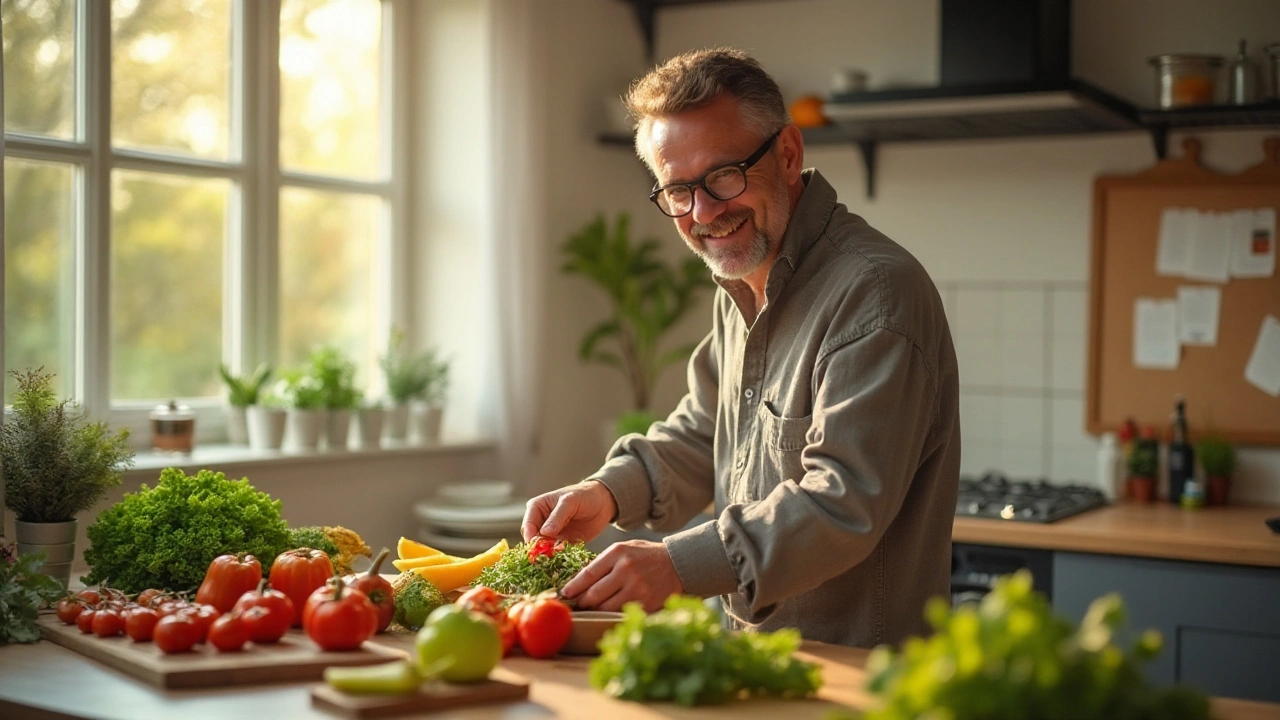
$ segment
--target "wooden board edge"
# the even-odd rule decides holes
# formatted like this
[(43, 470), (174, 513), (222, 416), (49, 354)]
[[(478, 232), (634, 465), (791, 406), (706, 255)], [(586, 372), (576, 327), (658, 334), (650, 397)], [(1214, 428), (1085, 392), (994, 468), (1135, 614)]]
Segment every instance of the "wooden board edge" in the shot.
[(165, 688), (163, 674), (141, 664), (120, 664), (116, 662), (118, 658), (104, 646), (99, 646), (92, 643), (78, 644), (71, 639), (68, 633), (60, 632), (57, 628), (42, 624), (41, 628), (43, 637), (54, 644), (91, 659), (110, 670), (121, 673), (139, 680), (153, 687)]
[(462, 702), (450, 702), (458, 696), (444, 698), (444, 705), (437, 708), (421, 705), (429, 696), (422, 692), (412, 695), (354, 695), (333, 688), (323, 683), (312, 685), (309, 694), (312, 706), (347, 718), (377, 718), (448, 711), (462, 707), (487, 705), (528, 700), (530, 690), (528, 682), (512, 681), (490, 679), (482, 685), (485, 693), (471, 697)]

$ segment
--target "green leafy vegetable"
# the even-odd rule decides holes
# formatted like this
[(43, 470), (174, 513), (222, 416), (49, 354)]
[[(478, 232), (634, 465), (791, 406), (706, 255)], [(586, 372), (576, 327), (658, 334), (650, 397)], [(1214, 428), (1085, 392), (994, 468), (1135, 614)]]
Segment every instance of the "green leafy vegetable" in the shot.
[(341, 551), (335, 542), (324, 533), (324, 529), (319, 526), (306, 526), (289, 529), (289, 548), (308, 547), (322, 551), (329, 557), (331, 561), (335, 561), (341, 556)]
[(1078, 628), (1054, 615), (1047, 599), (1032, 590), (1031, 574), (1023, 571), (999, 580), (994, 590), (980, 602), (952, 610), (944, 599), (935, 597), (925, 613), (936, 631), (931, 637), (908, 639), (900, 653), (883, 646), (874, 651), (868, 661), (869, 689), (881, 697), (864, 720), (903, 720), (928, 716), (943, 707), (951, 720), (971, 720), (991, 718), (1125, 718), (1129, 720), (1202, 720), (1209, 717), (1209, 703), (1203, 695), (1186, 687), (1159, 689), (1146, 682), (1138, 666), (1158, 654), (1162, 640), (1157, 632), (1148, 629), (1128, 654), (1113, 644), (1115, 632), (1124, 623), (1124, 605), (1117, 594), (1095, 599)]
[(266, 572), (278, 554), (289, 548), (289, 534), (280, 513), (280, 502), (257, 490), (245, 479), (230, 481), (223, 473), (201, 470), (193, 477), (176, 468), (162, 470), (158, 485), (152, 490), (144, 484), (138, 492), (126, 494), (120, 502), (102, 512), (86, 532), (92, 545), (84, 554), (92, 572), (82, 580), (89, 585), (109, 580), (113, 587), (131, 593), (150, 587), (179, 591), (194, 589), (200, 584), (212, 559), (226, 553), (248, 553), (257, 556)]
[(587, 549), (584, 543), (568, 543), (550, 555), (538, 555), (534, 561), (529, 558), (532, 542), (525, 542), (516, 545), (502, 554), (497, 563), (484, 569), (471, 585), (476, 586), (486, 586), (500, 593), (511, 595), (526, 594), (535, 595), (551, 589), (561, 590), (568, 581), (595, 558), (596, 554)]
[(822, 683), (818, 665), (793, 658), (800, 644), (800, 633), (790, 629), (769, 633), (734, 633), (723, 628), (717, 614), (696, 598), (674, 596), (668, 599), (663, 610), (648, 616), (636, 602), (625, 605), (623, 621), (600, 640), (601, 656), (592, 662), (588, 673), (592, 686), (615, 698), (636, 701), (673, 701), (686, 706), (715, 703), (753, 696), (802, 697), (814, 694)]
[(63, 586), (57, 580), (38, 572), (44, 560), (44, 553), (17, 554), (15, 546), (0, 546), (0, 645), (11, 643), (34, 643), (40, 639), (40, 631), (36, 623), (38, 609), (43, 605), (52, 603), (65, 593)]

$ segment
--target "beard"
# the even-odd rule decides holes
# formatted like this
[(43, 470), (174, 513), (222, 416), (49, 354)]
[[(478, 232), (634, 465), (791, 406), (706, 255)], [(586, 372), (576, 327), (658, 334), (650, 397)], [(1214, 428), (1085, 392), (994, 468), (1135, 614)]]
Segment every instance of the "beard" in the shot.
[[(749, 275), (769, 260), (772, 251), (780, 245), (789, 220), (789, 203), (786, 185), (780, 179), (775, 186), (771, 202), (767, 205), (769, 224), (762, 226), (755, 212), (748, 208), (724, 214), (707, 224), (694, 223), (685, 237), (687, 245), (707, 266), (716, 277), (732, 280), (739, 280)], [(736, 229), (747, 221), (752, 223), (752, 234), (746, 241), (727, 247), (707, 247), (706, 238)]]

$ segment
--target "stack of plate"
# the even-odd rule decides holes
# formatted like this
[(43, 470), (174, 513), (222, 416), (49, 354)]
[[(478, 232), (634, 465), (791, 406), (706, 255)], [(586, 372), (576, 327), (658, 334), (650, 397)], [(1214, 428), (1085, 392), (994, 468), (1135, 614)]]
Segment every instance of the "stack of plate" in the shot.
[(433, 498), (415, 504), (415, 513), (422, 523), (419, 539), (426, 544), (451, 555), (470, 556), (485, 551), (504, 538), (513, 545), (520, 540), (520, 528), (526, 503), (512, 499), (512, 489), (509, 483), (490, 481), (470, 481), (441, 487)]

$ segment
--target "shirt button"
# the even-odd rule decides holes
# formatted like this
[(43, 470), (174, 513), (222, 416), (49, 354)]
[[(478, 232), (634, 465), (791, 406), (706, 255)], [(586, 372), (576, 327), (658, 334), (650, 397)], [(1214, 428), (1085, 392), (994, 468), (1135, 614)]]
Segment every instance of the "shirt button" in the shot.
[(745, 456), (739, 454), (736, 464), (738, 468), (744, 467), (746, 461)]
[(747, 388), (744, 392), (744, 396), (749, 400), (754, 397), (754, 392), (752, 388)]

